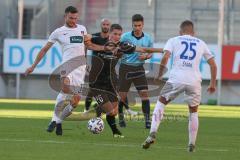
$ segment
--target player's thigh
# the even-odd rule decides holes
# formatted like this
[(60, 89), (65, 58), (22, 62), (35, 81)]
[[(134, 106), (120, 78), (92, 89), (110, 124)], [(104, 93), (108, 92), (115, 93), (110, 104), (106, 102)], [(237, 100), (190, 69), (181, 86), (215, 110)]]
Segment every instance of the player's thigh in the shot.
[(117, 114), (115, 107), (116, 106), (113, 106), (112, 102), (117, 102), (118, 100), (117, 95), (113, 93), (107, 91), (96, 89), (91, 89), (92, 94), (97, 102), (98, 104), (105, 113), (111, 115), (115, 115)]
[(173, 83), (167, 82), (166, 83), (163, 87), (160, 93), (160, 97), (164, 97), (166, 100), (167, 101), (171, 101), (175, 99), (178, 95), (184, 92), (184, 89), (185, 85), (177, 83)]
[(137, 68), (136, 66), (135, 73), (134, 72), (135, 76), (133, 79), (133, 83), (135, 87), (137, 90), (138, 91), (144, 91), (141, 93), (146, 93), (146, 90), (148, 90), (148, 86), (147, 79), (145, 73), (145, 68), (144, 70), (143, 66), (138, 66)]
[(130, 73), (130, 68), (128, 66), (124, 65), (120, 65), (119, 72), (119, 92), (128, 92), (130, 88), (132, 83), (132, 79), (128, 77), (129, 71)]
[(119, 92), (120, 100), (124, 102), (126, 102), (127, 98), (127, 93), (129, 92)]
[(68, 68), (69, 65), (65, 65), (65, 71), (64, 68), (61, 72), (61, 83), (62, 91), (65, 93), (77, 93), (81, 92), (83, 84), (84, 84), (84, 80), (85, 74), (86, 65), (82, 66), (80, 66), (74, 70), (69, 70), (72, 68), (70, 67)]
[(140, 99), (147, 99), (148, 97), (148, 87), (147, 80), (145, 74), (135, 79), (134, 80), (133, 82), (135, 87), (138, 92), (140, 97), (142, 98)]
[(199, 105), (201, 101), (201, 84), (197, 84), (199, 85), (192, 85), (194, 86), (188, 85), (186, 85), (185, 92), (185, 100), (189, 106), (190, 106), (194, 107)]
[(62, 92), (67, 94), (70, 93), (70, 83), (71, 79), (67, 76), (62, 76), (61, 79), (61, 90), (64, 91)]
[(71, 77), (70, 85), (73, 92), (76, 93), (82, 93), (83, 88), (85, 83), (85, 77), (86, 69), (86, 65), (81, 65), (83, 66), (80, 66), (74, 70), (69, 74), (69, 77)]

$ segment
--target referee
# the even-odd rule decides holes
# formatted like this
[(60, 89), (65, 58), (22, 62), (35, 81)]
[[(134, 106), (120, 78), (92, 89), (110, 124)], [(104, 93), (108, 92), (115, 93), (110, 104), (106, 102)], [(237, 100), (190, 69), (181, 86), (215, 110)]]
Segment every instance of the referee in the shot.
[[(121, 61), (119, 71), (119, 77), (120, 85), (119, 92), (121, 99), (119, 103), (119, 115), (119, 122), (120, 126), (125, 127), (126, 125), (123, 114), (123, 106), (126, 102), (126, 100), (127, 94), (130, 88), (132, 83), (133, 83), (138, 92), (140, 97), (141, 97), (142, 103), (142, 112), (144, 113), (145, 121), (145, 128), (148, 129), (151, 127), (150, 116), (150, 103), (148, 93), (148, 86), (144, 67), (143, 67), (145, 60), (151, 58), (152, 54), (140, 54), (136, 52), (135, 52), (131, 54), (125, 54), (121, 59)], [(121, 41), (128, 41), (137, 46), (142, 47), (153, 47), (153, 42), (151, 36), (143, 32), (144, 23), (144, 19), (142, 15), (138, 14), (136, 14), (132, 16), (132, 26), (133, 30), (129, 32), (124, 33), (121, 38)]]

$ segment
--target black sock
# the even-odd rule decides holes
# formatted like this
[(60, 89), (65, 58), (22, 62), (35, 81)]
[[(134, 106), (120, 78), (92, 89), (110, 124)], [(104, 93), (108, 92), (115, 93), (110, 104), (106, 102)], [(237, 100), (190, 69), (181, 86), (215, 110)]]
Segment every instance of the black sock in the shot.
[(125, 103), (123, 103), (124, 107), (126, 108), (124, 109), (129, 109), (128, 103), (128, 99), (127, 97)]
[(92, 97), (88, 97), (88, 95), (85, 100), (85, 109), (88, 110), (89, 110), (90, 107), (92, 102)]
[(115, 120), (115, 116), (106, 115), (106, 119), (113, 133), (113, 134), (117, 132), (118, 131)]
[(96, 115), (96, 117), (101, 117), (101, 116), (103, 112), (102, 108), (98, 105), (95, 107)]
[(148, 100), (142, 100), (142, 110), (144, 114), (145, 118), (146, 123), (148, 121), (150, 121), (150, 101)]
[(121, 101), (119, 101), (118, 108), (119, 121), (123, 121), (124, 119), (123, 107), (124, 103)]

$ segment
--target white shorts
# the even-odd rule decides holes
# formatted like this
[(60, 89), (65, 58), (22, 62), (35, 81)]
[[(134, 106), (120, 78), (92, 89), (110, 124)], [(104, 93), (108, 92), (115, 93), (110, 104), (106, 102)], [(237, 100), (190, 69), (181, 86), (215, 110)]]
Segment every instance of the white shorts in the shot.
[(197, 85), (194, 86), (177, 83), (173, 83), (167, 82), (166, 83), (162, 89), (160, 93), (160, 96), (165, 97), (167, 101), (171, 100), (171, 101), (175, 99), (179, 94), (184, 93), (184, 98), (188, 105), (191, 106), (198, 106), (200, 104), (201, 100), (201, 84)]
[(70, 82), (70, 86), (73, 92), (76, 93), (81, 90), (82, 86), (84, 86), (85, 81), (86, 65), (77, 66), (76, 64), (72, 63), (67, 63), (69, 64), (64, 64), (64, 66), (62, 67), (60, 72), (61, 78), (66, 77), (68, 78)]

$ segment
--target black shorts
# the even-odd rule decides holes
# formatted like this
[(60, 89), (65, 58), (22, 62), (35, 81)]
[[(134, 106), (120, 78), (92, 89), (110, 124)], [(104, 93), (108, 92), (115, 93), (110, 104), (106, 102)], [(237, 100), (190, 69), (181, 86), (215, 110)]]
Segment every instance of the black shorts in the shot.
[(130, 88), (132, 83), (133, 83), (135, 87), (138, 91), (143, 90), (148, 90), (148, 86), (146, 77), (145, 72), (145, 70), (143, 66), (133, 66), (122, 64), (121, 63), (119, 70), (119, 91), (122, 92), (128, 92)]
[(96, 88), (90, 88), (90, 95), (95, 98), (96, 102), (97, 100), (98, 105), (102, 105), (108, 102), (117, 102), (118, 100), (118, 98), (116, 92), (113, 90), (107, 90)]

